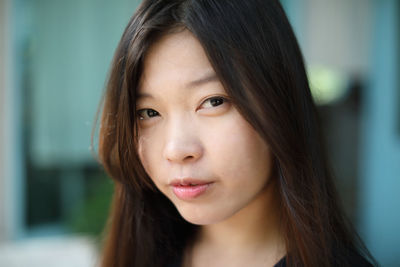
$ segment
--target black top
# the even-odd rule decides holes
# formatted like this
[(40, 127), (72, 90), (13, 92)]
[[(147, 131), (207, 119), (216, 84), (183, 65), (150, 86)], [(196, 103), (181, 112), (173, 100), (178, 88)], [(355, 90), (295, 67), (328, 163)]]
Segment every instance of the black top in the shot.
[[(374, 266), (363, 257), (358, 254), (351, 254), (353, 255), (349, 256), (349, 265), (347, 266), (360, 267), (372, 267)], [(274, 267), (286, 267), (286, 259), (284, 256), (279, 262), (274, 265)], [(181, 267), (181, 260), (183, 259), (179, 259), (174, 262), (175, 263), (169, 264), (165, 267)], [(336, 263), (335, 262), (333, 266), (336, 266), (340, 267), (341, 264)]]
[[(282, 258), (279, 262), (274, 265), (274, 267), (286, 267), (286, 262), (285, 258), (286, 257)], [(177, 261), (171, 264), (168, 264), (167, 267), (181, 267), (181, 259), (178, 259)]]

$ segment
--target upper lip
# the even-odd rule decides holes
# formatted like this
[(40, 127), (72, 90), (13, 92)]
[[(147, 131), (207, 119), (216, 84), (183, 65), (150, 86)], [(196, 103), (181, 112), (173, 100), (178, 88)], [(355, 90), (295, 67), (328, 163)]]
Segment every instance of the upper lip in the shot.
[(211, 183), (211, 181), (207, 181), (202, 179), (190, 178), (176, 178), (172, 180), (170, 184), (172, 186), (179, 186), (196, 185), (200, 185), (207, 184)]

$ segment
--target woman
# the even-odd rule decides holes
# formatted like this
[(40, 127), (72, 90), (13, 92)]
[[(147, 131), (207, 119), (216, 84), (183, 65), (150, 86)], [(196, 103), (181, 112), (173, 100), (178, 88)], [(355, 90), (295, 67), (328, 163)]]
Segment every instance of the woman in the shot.
[(339, 207), (331, 175), (323, 149), (315, 106), (311, 97), (301, 53), (292, 30), (279, 2), (275, 0), (144, 0), (128, 24), (115, 53), (106, 92), (102, 116), (99, 150), (100, 158), (107, 171), (115, 181), (115, 192), (109, 229), (103, 253), (102, 266), (348, 266), (372, 266), (364, 257), (375, 263), (355, 233), (346, 222)]

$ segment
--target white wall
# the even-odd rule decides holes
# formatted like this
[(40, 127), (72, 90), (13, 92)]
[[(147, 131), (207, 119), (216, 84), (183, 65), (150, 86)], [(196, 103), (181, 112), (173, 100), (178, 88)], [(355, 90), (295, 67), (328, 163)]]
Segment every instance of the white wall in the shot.
[(306, 7), (302, 9), (303, 15), (301, 20), (302, 28), (302, 47), (307, 63), (327, 65), (348, 73), (364, 74), (369, 71), (369, 60), (371, 47), (373, 16), (373, 0), (302, 0)]
[(8, 148), (7, 139), (7, 135), (9, 134), (8, 121), (8, 114), (7, 109), (8, 105), (7, 100), (8, 96), (9, 74), (8, 76), (9, 70), (6, 65), (9, 60), (9, 56), (8, 52), (9, 46), (9, 20), (8, 16), (9, 12), (9, 2), (6, 0), (0, 0), (0, 242), (8, 237), (7, 224), (6, 222), (8, 210), (6, 204), (8, 203), (7, 180), (8, 175), (7, 152)]
[(22, 148), (22, 139), (21, 100), (20, 87), (21, 79), (16, 78), (17, 69), (19, 64), (16, 59), (16, 41), (19, 33), (15, 31), (16, 23), (24, 23), (20, 19), (25, 15), (23, 14), (17, 19), (15, 15), (15, 7), (22, 2), (18, 0), (0, 0), (0, 133), (0, 238), (0, 242), (18, 238), (24, 235), (24, 207), (25, 199), (23, 194), (24, 190), (24, 185), (23, 180), (24, 174)]

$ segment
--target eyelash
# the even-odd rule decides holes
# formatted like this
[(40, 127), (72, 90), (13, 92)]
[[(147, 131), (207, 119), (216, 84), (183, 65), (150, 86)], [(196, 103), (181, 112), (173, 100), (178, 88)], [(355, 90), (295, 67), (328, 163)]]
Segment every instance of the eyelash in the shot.
[[(147, 111), (147, 115), (149, 118), (153, 118), (155, 116), (159, 115), (159, 114), (156, 110), (147, 108), (143, 109), (141, 109), (137, 110), (137, 115), (140, 121), (141, 120), (147, 120), (142, 115), (142, 113)], [(221, 101), (223, 102), (216, 106), (212, 106), (208, 108), (217, 107), (229, 101), (228, 100), (228, 99), (224, 97), (220, 96), (215, 96), (207, 99), (202, 102), (201, 106), (208, 101), (217, 100), (223, 100)], [(148, 112), (150, 111), (155, 114), (152, 115), (154, 116), (149, 116)]]

